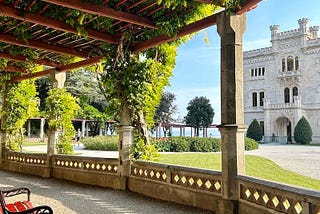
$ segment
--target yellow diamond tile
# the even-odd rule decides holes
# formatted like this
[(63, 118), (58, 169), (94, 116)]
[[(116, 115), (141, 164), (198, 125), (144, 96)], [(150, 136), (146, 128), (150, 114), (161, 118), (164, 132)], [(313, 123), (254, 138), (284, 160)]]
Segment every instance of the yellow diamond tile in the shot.
[(256, 190), (253, 195), (256, 201), (258, 200), (260, 196), (258, 192)]
[(178, 182), (180, 178), (179, 177), (177, 174), (175, 177), (174, 175), (174, 179), (176, 183)]
[(85, 167), (88, 168), (90, 167), (90, 164), (88, 162)]
[(159, 179), (161, 175), (158, 171), (156, 174), (157, 179), (158, 178)]
[(93, 169), (95, 168), (95, 164), (93, 162), (91, 165), (92, 170)]
[(215, 189), (218, 190), (221, 188), (221, 185), (219, 181), (216, 181), (214, 184)]
[(100, 164), (97, 164), (96, 167), (97, 171), (98, 170), (101, 168)]
[(181, 179), (182, 183), (185, 184), (187, 180), (185, 176), (184, 175)]
[(192, 186), (194, 184), (194, 180), (195, 179), (191, 178), (188, 180), (190, 185)]
[(70, 166), (72, 167), (73, 166), (73, 162), (70, 162)]
[(142, 175), (143, 174), (143, 170), (141, 168), (139, 171), (139, 175)]
[(269, 200), (269, 198), (267, 194), (265, 193), (262, 198), (263, 198), (264, 203), (265, 203), (266, 205)]
[(79, 163), (79, 168), (81, 168), (82, 167), (82, 163)]
[(162, 177), (164, 181), (165, 179), (166, 181), (167, 176), (166, 173), (163, 173)]
[(76, 166), (78, 165), (76, 161), (74, 164), (74, 167), (78, 167)]
[(290, 207), (291, 206), (289, 201), (286, 199), (286, 200), (282, 202), (284, 203), (282, 203), (285, 209), (288, 210)]
[(144, 175), (147, 176), (148, 175), (148, 171), (146, 170), (144, 170)]
[(202, 180), (199, 178), (197, 181), (198, 188), (199, 186), (200, 188), (203, 184)]
[(150, 174), (151, 179), (154, 175), (154, 173), (153, 169), (150, 173)]
[(133, 170), (134, 174), (137, 174), (138, 170), (137, 172), (137, 168), (134, 168), (134, 172)]
[(65, 164), (67, 166), (69, 166), (69, 162), (67, 160)]
[(210, 189), (212, 185), (210, 181), (208, 179), (205, 183), (205, 186), (208, 188), (206, 189)]
[(112, 166), (110, 165), (109, 164), (107, 168), (109, 172), (110, 171), (112, 170)]
[[(297, 213), (298, 214), (300, 214), (303, 210), (302, 206), (301, 206), (300, 202), (297, 202), (294, 207), (294, 208)], [(319, 214), (320, 214), (320, 212), (316, 213)]]
[(37, 162), (39, 165), (41, 160), (39, 159), (38, 159)]
[(108, 167), (104, 164), (101, 166), (102, 170), (104, 170)]
[(113, 166), (115, 167), (113, 168), (116, 173), (118, 168), (117, 166)]
[(245, 194), (248, 199), (251, 195), (251, 193), (249, 189), (246, 189), (244, 193), (245, 193)]
[(63, 162), (62, 160), (61, 165), (64, 166), (65, 164), (64, 160)]
[(275, 207), (277, 207), (279, 203), (279, 201), (277, 197), (275, 196), (272, 200), (273, 203)]

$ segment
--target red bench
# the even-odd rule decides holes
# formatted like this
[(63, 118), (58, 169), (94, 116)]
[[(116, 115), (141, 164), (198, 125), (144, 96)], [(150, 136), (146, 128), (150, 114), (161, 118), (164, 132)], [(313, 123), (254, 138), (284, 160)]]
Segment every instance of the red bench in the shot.
[[(1, 203), (0, 210), (0, 214), (48, 214), (52, 214), (53, 210), (48, 206), (41, 206), (33, 207), (33, 206), (30, 200), (31, 191), (27, 188), (17, 188), (19, 189), (15, 189), (4, 191), (0, 191), (0, 205)], [(22, 194), (26, 194), (27, 198), (27, 200), (21, 201), (17, 201), (13, 203), (7, 203), (5, 202), (5, 198), (16, 196)]]

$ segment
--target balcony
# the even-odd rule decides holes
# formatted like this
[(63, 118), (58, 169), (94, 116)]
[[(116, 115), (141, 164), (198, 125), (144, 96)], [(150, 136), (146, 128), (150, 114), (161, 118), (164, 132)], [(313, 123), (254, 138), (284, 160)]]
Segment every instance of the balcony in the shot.
[(301, 74), (300, 70), (289, 71), (285, 71), (283, 72), (279, 70), (278, 73), (278, 79), (285, 81), (293, 80), (299, 82), (300, 80)]

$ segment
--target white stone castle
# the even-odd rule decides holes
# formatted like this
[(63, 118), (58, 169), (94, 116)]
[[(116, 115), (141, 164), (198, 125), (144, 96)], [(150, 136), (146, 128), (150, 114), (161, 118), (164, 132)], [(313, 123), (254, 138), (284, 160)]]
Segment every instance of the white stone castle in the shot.
[(287, 142), (287, 136), (293, 136), (294, 128), (301, 117), (304, 116), (309, 122), (312, 128), (313, 134), (313, 141), (319, 141), (317, 136), (320, 136), (320, 39), (318, 39), (319, 26), (313, 26), (308, 28), (308, 19), (305, 18), (298, 20), (299, 28), (283, 32), (279, 32), (279, 25), (270, 26), (271, 34), (271, 47), (253, 50), (244, 52), (244, 108), (245, 122), (248, 126), (253, 119), (257, 119), (262, 127), (265, 141), (274, 141)]

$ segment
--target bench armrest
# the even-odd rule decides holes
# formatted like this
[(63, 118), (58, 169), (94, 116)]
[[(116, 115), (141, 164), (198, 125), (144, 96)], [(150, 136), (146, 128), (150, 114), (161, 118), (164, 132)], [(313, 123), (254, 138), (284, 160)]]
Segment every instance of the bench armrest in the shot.
[(27, 200), (30, 201), (31, 190), (29, 188), (23, 187), (24, 188), (10, 189), (12, 190), (1, 191), (4, 197), (11, 197), (21, 194), (26, 194), (27, 196)]
[(16, 212), (11, 212), (7, 210), (6, 210), (5, 214), (53, 214), (53, 211), (51, 207), (44, 205), (40, 206), (38, 206), (24, 211)]

